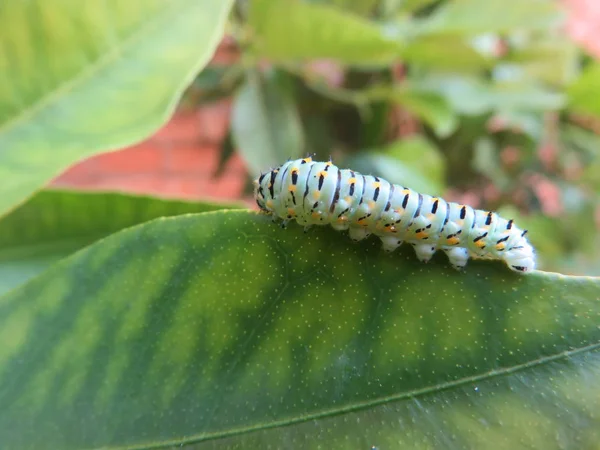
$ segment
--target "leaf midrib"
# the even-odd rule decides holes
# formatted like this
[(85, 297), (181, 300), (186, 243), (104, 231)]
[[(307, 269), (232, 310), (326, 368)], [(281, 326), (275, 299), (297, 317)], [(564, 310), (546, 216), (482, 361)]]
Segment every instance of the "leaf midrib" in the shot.
[(524, 363), (493, 370), (480, 374), (461, 378), (450, 382), (439, 383), (429, 386), (404, 392), (394, 395), (377, 398), (362, 402), (356, 402), (351, 405), (319, 411), (308, 415), (302, 416), (237, 428), (225, 431), (195, 435), (179, 440), (171, 440), (121, 447), (101, 447), (110, 450), (146, 450), (164, 448), (177, 445), (188, 445), (204, 441), (225, 438), (257, 431), (298, 424), (304, 422), (357, 411), (396, 401), (419, 397), (471, 383), (484, 381), (493, 377), (509, 375), (524, 370), (563, 359), (567, 359), (578, 354), (586, 352), (592, 352), (600, 348), (600, 341), (594, 343), (535, 359)]

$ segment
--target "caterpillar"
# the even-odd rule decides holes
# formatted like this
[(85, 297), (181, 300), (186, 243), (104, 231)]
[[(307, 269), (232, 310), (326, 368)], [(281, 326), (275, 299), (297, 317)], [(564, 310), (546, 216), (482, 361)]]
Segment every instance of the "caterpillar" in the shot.
[(306, 227), (330, 224), (335, 230), (348, 230), (352, 240), (359, 241), (373, 234), (380, 237), (384, 251), (392, 252), (405, 241), (413, 245), (417, 258), (424, 262), (429, 261), (435, 252), (440, 249), (445, 252), (454, 268), (461, 269), (466, 266), (469, 257), (503, 260), (511, 270), (522, 274), (532, 272), (535, 266), (534, 250), (525, 237), (527, 230), (520, 230), (512, 220), (506, 220), (494, 212), (475, 209), (469, 206), (446, 201), (440, 198), (418, 193), (406, 187), (390, 183), (376, 176), (367, 176), (351, 170), (338, 168), (331, 162), (316, 162), (311, 157), (289, 161), (254, 180), (254, 197), (261, 211), (283, 220), (282, 227), (292, 220)]

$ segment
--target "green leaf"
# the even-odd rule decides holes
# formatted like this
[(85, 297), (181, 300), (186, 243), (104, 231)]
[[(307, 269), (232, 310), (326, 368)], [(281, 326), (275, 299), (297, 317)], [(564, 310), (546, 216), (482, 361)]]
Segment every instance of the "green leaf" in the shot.
[(350, 449), (371, 448), (545, 448), (594, 448), (600, 439), (600, 279), (538, 272), (520, 277), (498, 262), (471, 261), (465, 273), (455, 272), (441, 256), (427, 265), (417, 262), (410, 248), (384, 255), (375, 239), (353, 244), (345, 235), (321, 226), (306, 236), (298, 225), (282, 230), (266, 217), (242, 211), (210, 213), (158, 220), (119, 232), (56, 264), (38, 278), (0, 298), (0, 426), (3, 449), (156, 448), (196, 442), (200, 449), (307, 448)]
[(192, 107), (205, 104), (210, 104), (233, 96), (238, 88), (244, 80), (245, 71), (239, 66), (215, 66), (207, 67), (199, 73), (186, 93), (187, 95), (183, 98), (188, 100)]
[(329, 3), (337, 7), (354, 13), (361, 16), (367, 16), (374, 12), (377, 8), (381, 0), (319, 0), (323, 3)]
[(90, 0), (83, 3), (77, 0), (59, 0), (50, 2), (33, 0), (3, 3), (0, 7), (0, 143), (0, 215), (24, 200), (43, 185), (73, 163), (98, 152), (117, 149), (146, 137), (164, 123), (171, 114), (181, 93), (211, 56), (221, 37), (231, 0), (205, 0), (201, 2), (189, 0)]
[(492, 62), (488, 60), (484, 57), (468, 44), (464, 38), (460, 36), (429, 36), (425, 35), (419, 37), (405, 46), (402, 52), (402, 57), (406, 62), (419, 64), (428, 68), (457, 72), (471, 72), (488, 68), (492, 66)]
[(284, 61), (305, 60), (321, 58), (330, 58), (343, 63), (366, 65), (388, 64), (398, 58), (400, 46), (395, 40), (386, 37), (381, 28), (365, 19), (329, 5), (292, 0), (254, 0), (250, 3), (249, 22), (255, 34), (256, 51), (261, 55), (276, 61)]
[(430, 92), (420, 89), (415, 86), (406, 85), (405, 88), (392, 90), (391, 97), (397, 102), (431, 126), (436, 134), (441, 137), (445, 137), (451, 134), (455, 130), (458, 125), (458, 119), (451, 107), (450, 103), (441, 95), (435, 92)]
[(564, 86), (578, 76), (581, 53), (574, 43), (559, 35), (551, 37), (545, 34), (536, 40), (521, 46), (515, 46), (502, 60), (507, 63), (511, 63), (514, 68), (522, 71), (522, 76), (556, 86)]
[(593, 63), (586, 68), (581, 75), (568, 89), (569, 103), (569, 107), (575, 112), (600, 116), (600, 102), (597, 101), (600, 94), (600, 63)]
[(413, 85), (426, 92), (435, 93), (442, 96), (456, 112), (469, 115), (477, 115), (495, 111), (506, 112), (521, 111), (541, 111), (562, 109), (565, 103), (565, 96), (561, 93), (541, 87), (536, 84), (524, 83), (502, 83), (488, 84), (474, 77), (431, 76), (423, 79), (412, 81)]
[(432, 15), (421, 23), (422, 32), (438, 34), (470, 34), (500, 32), (507, 32), (517, 30), (530, 30), (545, 29), (556, 26), (561, 22), (562, 16), (559, 5), (545, 0), (529, 0), (525, 1), (517, 0), (452, 0), (447, 2)]
[(283, 73), (264, 75), (257, 71), (249, 71), (245, 82), (238, 92), (234, 100), (231, 122), (231, 130), (234, 141), (250, 172), (254, 176), (280, 165), (289, 158), (295, 158), (300, 157), (304, 150), (304, 137), (300, 119), (294, 99), (286, 83)]
[(445, 169), (444, 160), (439, 150), (429, 141), (421, 136), (415, 136), (394, 142), (382, 150), (376, 151), (362, 152), (346, 161), (345, 165), (363, 173), (377, 174), (389, 181), (431, 195), (442, 195), (445, 185)]
[(103, 237), (125, 228), (159, 217), (237, 207), (234, 205), (221, 205), (206, 203), (197, 203), (112, 193), (86, 193), (70, 191), (42, 191), (0, 221), (0, 295), (40, 273), (55, 262)]

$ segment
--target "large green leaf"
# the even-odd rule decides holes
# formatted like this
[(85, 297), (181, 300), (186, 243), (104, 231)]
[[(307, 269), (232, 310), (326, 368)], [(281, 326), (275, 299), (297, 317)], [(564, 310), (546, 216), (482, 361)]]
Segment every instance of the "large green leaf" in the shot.
[(159, 217), (208, 211), (226, 208), (234, 208), (235, 205), (221, 205), (206, 203), (197, 203), (112, 193), (85, 193), (70, 191), (42, 191), (5, 217), (0, 222), (0, 295), (36, 275), (60, 259), (107, 235), (128, 227)]
[(426, 265), (417, 262), (410, 249), (384, 255), (373, 238), (358, 244), (323, 226), (305, 236), (297, 225), (283, 231), (266, 217), (243, 211), (210, 213), (158, 220), (119, 232), (62, 261), (27, 284), (0, 298), (0, 440), (3, 449), (128, 447), (145, 449), (198, 441), (197, 448), (325, 448), (329, 449), (392, 448), (545, 448), (595, 449), (600, 438), (600, 280), (538, 272), (521, 277), (497, 262), (471, 262), (466, 273), (455, 272), (441, 257)]
[(330, 58), (341, 62), (365, 65), (372, 64), (388, 64), (398, 58), (400, 46), (394, 39), (386, 37), (382, 29), (375, 24), (361, 17), (330, 5), (293, 0), (253, 0), (250, 4), (249, 23), (254, 32), (256, 51), (260, 54), (274, 60), (286, 61), (305, 60), (320, 58)]
[(263, 172), (280, 165), (289, 158), (298, 158), (304, 151), (304, 135), (298, 111), (286, 75), (282, 72), (276, 72), (272, 74), (264, 74), (253, 70), (248, 72), (245, 83), (241, 87), (234, 100), (232, 115), (231, 131), (233, 139), (251, 174), (256, 176)]
[(211, 56), (222, 34), (231, 0), (85, 0), (51, 0), (0, 2), (0, 150), (0, 215), (13, 207), (71, 164), (97, 152), (119, 148), (145, 137), (165, 122), (172, 112), (181, 92)]

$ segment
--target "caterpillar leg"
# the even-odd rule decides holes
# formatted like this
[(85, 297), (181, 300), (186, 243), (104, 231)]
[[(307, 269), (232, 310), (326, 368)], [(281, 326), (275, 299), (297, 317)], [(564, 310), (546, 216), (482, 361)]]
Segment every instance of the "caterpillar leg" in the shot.
[(436, 248), (430, 244), (424, 244), (413, 244), (417, 258), (422, 262), (428, 262), (436, 251)]
[(465, 267), (469, 258), (469, 254), (467, 248), (451, 247), (449, 248), (443, 248), (443, 250), (449, 258), (450, 263), (455, 269), (459, 270)]
[(382, 242), (382, 247), (384, 251), (388, 252), (392, 252), (401, 245), (402, 245), (403, 241), (393, 236), (380, 236), (380, 238)]
[(342, 222), (335, 222), (331, 224), (332, 228), (333, 228), (338, 231), (343, 231), (348, 229), (349, 227), (349, 226), (346, 220)]
[(349, 230), (349, 235), (352, 240), (356, 242), (361, 240), (369, 236), (371, 233), (366, 229), (362, 227), (350, 227)]

